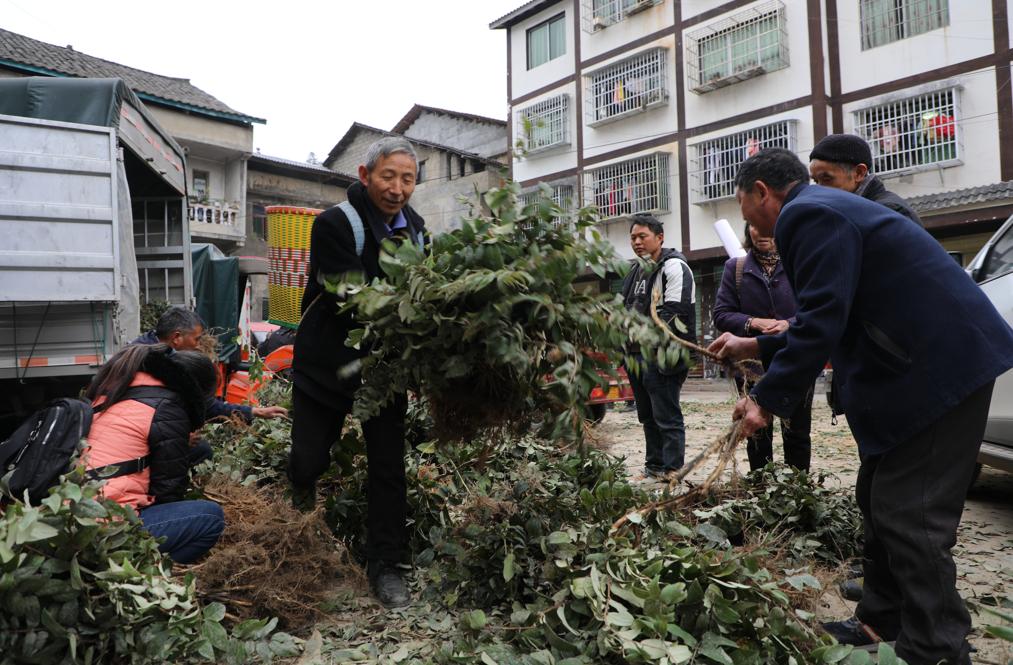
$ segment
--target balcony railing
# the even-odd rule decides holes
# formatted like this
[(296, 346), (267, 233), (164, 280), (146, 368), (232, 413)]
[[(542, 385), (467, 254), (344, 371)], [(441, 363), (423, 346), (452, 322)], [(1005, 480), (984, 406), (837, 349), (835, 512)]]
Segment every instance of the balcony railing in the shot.
[(240, 211), (238, 205), (221, 201), (212, 201), (210, 202), (190, 202), (188, 208), (189, 222), (196, 223), (211, 224), (235, 227), (238, 223)]

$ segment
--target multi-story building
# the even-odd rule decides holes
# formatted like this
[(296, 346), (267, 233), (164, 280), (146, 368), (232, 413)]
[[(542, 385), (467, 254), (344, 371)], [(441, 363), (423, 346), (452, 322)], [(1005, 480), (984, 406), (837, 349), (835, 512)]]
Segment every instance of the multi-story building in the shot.
[[(246, 211), (247, 161), (252, 151), (254, 124), (266, 121), (238, 112), (185, 79), (163, 76), (105, 60), (65, 47), (53, 45), (0, 29), (0, 76), (52, 76), (94, 78), (122, 78), (140, 98), (158, 121), (187, 152), (187, 180), (191, 238), (196, 241), (214, 243), (227, 253), (234, 253), (245, 244), (247, 220)], [(171, 213), (157, 210), (157, 202), (151, 201), (145, 207), (145, 219), (135, 220), (135, 224), (148, 224), (148, 217)]]
[(828, 133), (855, 132), (872, 144), (875, 171), (891, 189), (910, 200), (935, 238), (966, 262), (1013, 209), (1013, 90), (1010, 82), (1011, 11), (1006, 0), (533, 0), (493, 22), (490, 27), (506, 31), (511, 136), (526, 143), (528, 152), (512, 161), (512, 176), (526, 188), (545, 182), (578, 205), (597, 205), (603, 219), (601, 228), (622, 255), (631, 257), (624, 214), (652, 211), (664, 223), (666, 244), (683, 250), (696, 272), (704, 336), (709, 333), (710, 311), (725, 256), (712, 223), (727, 218), (738, 231), (744, 226), (734, 198), (733, 179), (740, 162), (762, 147), (779, 146), (794, 150), (805, 163), (813, 144)]

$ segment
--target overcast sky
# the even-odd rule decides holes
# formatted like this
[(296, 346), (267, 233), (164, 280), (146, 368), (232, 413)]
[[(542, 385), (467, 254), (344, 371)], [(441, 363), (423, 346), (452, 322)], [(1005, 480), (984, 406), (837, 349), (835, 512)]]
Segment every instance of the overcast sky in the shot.
[(0, 0), (0, 28), (157, 74), (190, 79), (192, 83), (241, 113), (268, 120), (266, 125), (254, 124), (254, 147), (269, 155), (304, 161), (312, 151), (321, 161), (354, 121), (389, 130), (415, 103), (507, 119), (505, 30), (489, 30), (489, 23), (523, 4), (527, 0), (329, 0), (277, 0), (273, 2), (222, 0), (156, 2), (137, 0)]

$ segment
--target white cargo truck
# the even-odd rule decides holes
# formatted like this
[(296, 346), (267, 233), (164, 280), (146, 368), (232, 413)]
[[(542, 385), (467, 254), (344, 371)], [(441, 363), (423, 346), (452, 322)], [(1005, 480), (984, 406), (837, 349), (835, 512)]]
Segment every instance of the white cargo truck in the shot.
[(76, 395), (105, 360), (139, 333), (140, 304), (157, 301), (189, 305), (192, 299), (189, 228), (187, 223), (184, 151), (158, 124), (128, 87), (118, 79), (25, 78), (0, 80), (0, 438), (39, 405), (55, 396)]

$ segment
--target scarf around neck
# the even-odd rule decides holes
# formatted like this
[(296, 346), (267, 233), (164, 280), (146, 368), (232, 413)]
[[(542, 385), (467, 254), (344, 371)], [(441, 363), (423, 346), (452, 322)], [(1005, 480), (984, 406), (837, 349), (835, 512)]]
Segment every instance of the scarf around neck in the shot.
[(771, 252), (761, 252), (754, 248), (752, 251), (755, 259), (760, 266), (767, 277), (771, 276), (780, 260), (779, 253), (775, 250)]

